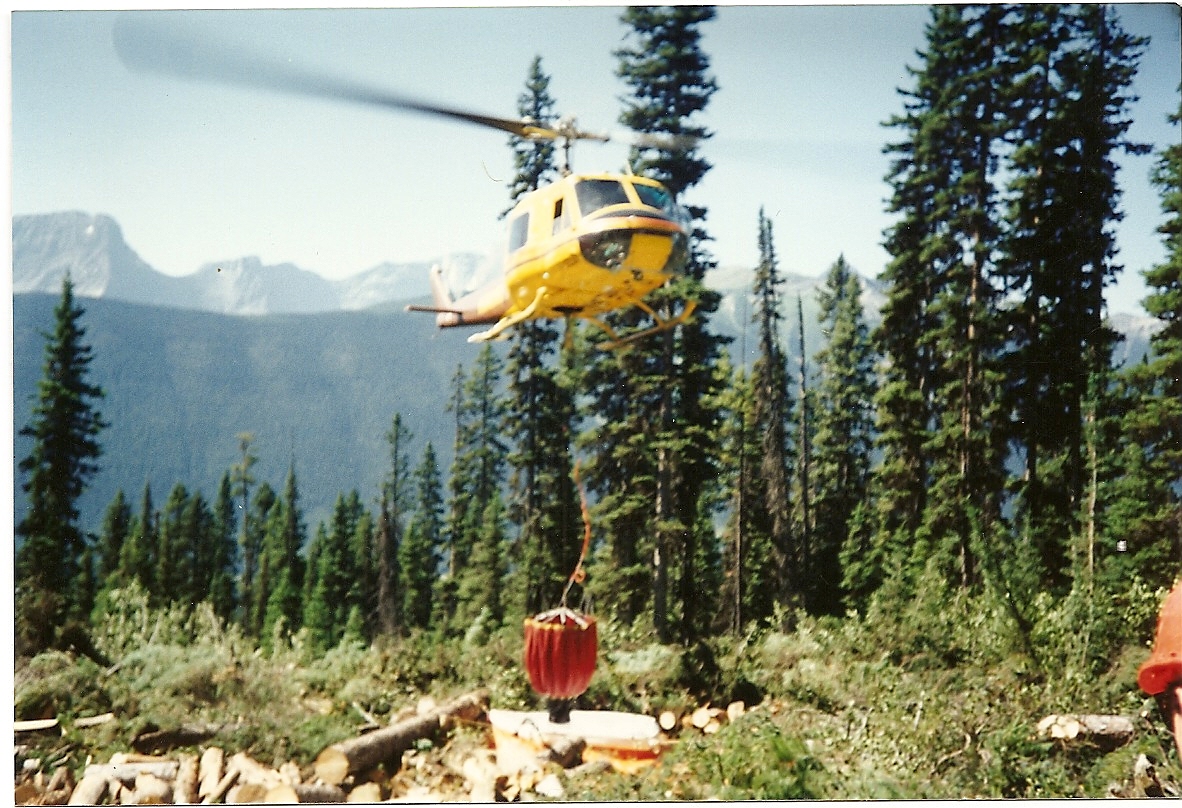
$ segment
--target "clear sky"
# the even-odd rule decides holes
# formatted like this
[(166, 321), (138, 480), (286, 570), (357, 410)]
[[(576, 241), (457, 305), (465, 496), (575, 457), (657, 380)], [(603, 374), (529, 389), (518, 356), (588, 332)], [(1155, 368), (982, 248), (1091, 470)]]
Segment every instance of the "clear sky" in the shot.
[[(203, 263), (257, 254), (265, 263), (291, 262), (331, 278), (349, 276), (385, 261), (433, 260), (451, 252), (485, 252), (497, 243), (512, 165), (506, 134), (427, 117), (132, 72), (117, 58), (111, 29), (122, 12), (23, 10), (12, 14), (12, 210), (15, 215), (74, 209), (116, 217), (129, 244), (154, 268), (173, 275), (191, 274)], [(817, 276), (841, 254), (863, 275), (876, 276), (886, 262), (881, 233), (887, 227), (884, 143), (898, 136), (880, 124), (903, 107), (896, 89), (912, 85), (905, 68), (918, 66), (927, 6), (721, 6), (716, 19), (703, 27), (703, 45), (719, 88), (701, 121), (716, 134), (700, 150), (715, 165), (689, 199), (707, 207), (712, 252), (723, 266), (755, 263), (757, 211), (763, 205), (772, 222), (783, 270)], [(532, 58), (540, 55), (559, 113), (576, 115), (585, 128), (615, 129), (626, 87), (615, 75), (615, 56), (626, 32), (617, 6), (156, 12), (210, 40), (394, 91), (488, 114), (513, 117)], [(1130, 136), (1160, 149), (1180, 136), (1166, 117), (1179, 109), (1180, 53), (1177, 5), (1120, 5), (1122, 24), (1132, 33), (1153, 36), (1134, 90), (1141, 96)], [(1126, 218), (1117, 231), (1125, 277), (1109, 299), (1113, 311), (1137, 311), (1145, 290), (1138, 271), (1162, 260), (1160, 197), (1147, 181), (1155, 156), (1121, 159)], [(576, 169), (621, 169), (626, 147), (585, 143), (575, 148)]]

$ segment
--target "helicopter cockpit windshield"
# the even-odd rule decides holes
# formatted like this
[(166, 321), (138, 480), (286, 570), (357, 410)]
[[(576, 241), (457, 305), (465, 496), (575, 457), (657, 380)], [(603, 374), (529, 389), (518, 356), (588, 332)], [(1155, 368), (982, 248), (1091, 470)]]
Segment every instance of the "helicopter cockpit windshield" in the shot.
[(599, 179), (585, 179), (578, 182), (575, 189), (580, 211), (584, 216), (606, 207), (619, 204), (628, 204), (629, 200), (621, 183), (617, 180)]

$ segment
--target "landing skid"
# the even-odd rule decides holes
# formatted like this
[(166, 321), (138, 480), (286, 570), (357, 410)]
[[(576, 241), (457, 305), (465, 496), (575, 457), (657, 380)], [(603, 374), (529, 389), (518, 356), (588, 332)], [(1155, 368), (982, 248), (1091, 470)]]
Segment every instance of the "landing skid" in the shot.
[(676, 316), (669, 318), (663, 318), (659, 315), (649, 306), (642, 301), (637, 301), (635, 305), (647, 313), (657, 322), (653, 327), (628, 334), (622, 337), (606, 323), (597, 317), (584, 317), (584, 319), (600, 328), (609, 337), (609, 341), (601, 344), (601, 347), (607, 350), (615, 350), (631, 343), (652, 335), (671, 329), (688, 321), (696, 307), (696, 302), (688, 301), (682, 311)]
[(546, 287), (539, 287), (532, 302), (523, 309), (515, 313), (501, 318), (489, 330), (470, 335), (467, 341), (471, 343), (484, 342), (498, 339), (508, 329), (533, 316), (539, 305), (547, 293)]

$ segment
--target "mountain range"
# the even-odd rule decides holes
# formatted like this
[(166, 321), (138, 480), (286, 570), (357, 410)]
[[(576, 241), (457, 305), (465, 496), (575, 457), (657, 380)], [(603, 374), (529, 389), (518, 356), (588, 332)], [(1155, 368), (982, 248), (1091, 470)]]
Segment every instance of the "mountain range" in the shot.
[[(44, 333), (50, 329), (64, 274), (70, 272), (94, 356), (90, 377), (107, 392), (99, 407), (110, 426), (102, 435), (101, 470), (80, 503), (84, 526), (97, 530), (103, 511), (119, 488), (135, 504), (147, 483), (158, 507), (178, 481), (211, 499), (222, 474), (238, 461), (238, 433), (255, 435), (256, 477), (279, 489), (294, 462), (309, 526), (328, 518), (336, 495), (354, 489), (371, 499), (390, 464), (384, 436), (397, 412), (413, 432), (412, 464), (430, 440), (446, 475), (452, 453), (455, 421), (446, 404), (456, 369), (470, 366), (479, 348), (466, 342), (468, 330), (436, 330), (431, 316), (406, 314), (402, 304), (426, 299), (428, 263), (385, 263), (347, 279), (331, 281), (291, 264), (264, 266), (256, 257), (209, 263), (190, 276), (172, 277), (155, 270), (135, 254), (112, 217), (71, 212), (13, 218), (14, 489), (17, 520), (26, 508), (16, 464), (31, 448), (19, 431), (29, 420), (43, 361)], [(707, 284), (723, 294), (719, 310), (711, 317), (712, 330), (732, 338), (731, 354), (752, 362), (757, 348), (754, 338), (742, 338), (749, 325), (750, 268), (723, 266), (707, 275)], [(801, 353), (796, 314), (799, 295), (805, 320), (804, 352), (811, 356), (822, 343), (815, 296), (824, 276), (785, 275), (784, 341), (793, 356)], [(1117, 314), (1112, 322), (1126, 337), (1117, 361), (1130, 361), (1144, 355), (1155, 320)], [(486, 257), (461, 253), (441, 260), (454, 290), (469, 288), (491, 271)], [(866, 280), (862, 299), (869, 320), (874, 324), (886, 295), (875, 281)]]

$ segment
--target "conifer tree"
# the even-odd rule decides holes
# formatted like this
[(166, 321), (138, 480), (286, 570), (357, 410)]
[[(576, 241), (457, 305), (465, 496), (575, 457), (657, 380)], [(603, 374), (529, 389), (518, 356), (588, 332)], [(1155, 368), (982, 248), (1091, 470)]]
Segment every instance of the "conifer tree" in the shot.
[[(275, 500), (268, 514), (260, 564), (260, 578), (257, 595), (262, 613), (260, 624), (261, 637), (265, 643), (270, 643), (276, 624), (281, 620), (289, 633), (299, 626), (302, 613), (302, 595), (305, 566), (300, 553), (306, 536), (299, 500), (298, 484), (293, 459), (286, 479), (283, 494)], [(266, 567), (266, 583), (263, 582), (262, 567)]]
[(448, 575), (440, 579), (436, 602), (443, 624), (447, 623), (455, 611), (456, 586), (468, 562), (472, 548), (481, 530), (480, 520), (487, 505), (503, 485), (506, 449), (504, 431), (505, 404), (499, 390), (504, 363), (487, 342), (479, 353), (470, 373), (463, 381), (454, 398), (457, 425), (456, 446), (449, 482), (450, 506), (446, 530)]
[(359, 525), (366, 513), (358, 492), (354, 490), (347, 494), (339, 494), (335, 502), (330, 524), (319, 526), (309, 557), (315, 559), (317, 568), (312, 587), (303, 605), (303, 624), (308, 630), (312, 646), (322, 651), (337, 645), (344, 636), (352, 607), (357, 604), (356, 586), (359, 562), (354, 556)]
[[(616, 610), (625, 620), (633, 620), (648, 601), (658, 638), (691, 641), (697, 618), (696, 523), (700, 496), (716, 474), (716, 445), (712, 434), (713, 414), (704, 409), (716, 380), (713, 370), (721, 340), (708, 330), (707, 319), (717, 307), (719, 296), (706, 290), (701, 281), (713, 262), (703, 247), (708, 237), (700, 225), (705, 209), (689, 208), (696, 221), (685, 275), (652, 294), (648, 302), (667, 317), (691, 300), (698, 304), (695, 320), (597, 358), (587, 377), (598, 393), (592, 406), (598, 415), (617, 408), (624, 410), (611, 428), (583, 440), (597, 448), (587, 479), (601, 494), (600, 514), (608, 529), (614, 576), (624, 589), (617, 588)], [(709, 62), (700, 47), (700, 26), (714, 17), (712, 6), (663, 8), (635, 7), (625, 10), (621, 18), (629, 28), (628, 44), (617, 51), (619, 74), (633, 91), (619, 120), (636, 132), (689, 137), (695, 144), (637, 149), (631, 154), (633, 169), (663, 182), (678, 198), (700, 181), (710, 166), (697, 152), (696, 142), (709, 135), (692, 117), (705, 108), (717, 85), (708, 74)], [(638, 326), (646, 316), (635, 309), (610, 315), (609, 321), (622, 332)], [(636, 589), (645, 555), (649, 572), (648, 598)], [(624, 397), (624, 402), (609, 402), (611, 397)]]
[[(1142, 272), (1150, 293), (1143, 302), (1146, 311), (1160, 322), (1150, 339), (1150, 354), (1143, 363), (1128, 368), (1122, 380), (1131, 399), (1117, 425), (1121, 461), (1106, 482), (1101, 502), (1109, 515), (1099, 561), (1109, 581), (1124, 582), (1135, 574), (1155, 586), (1169, 586), (1182, 570), (1182, 495), (1176, 482), (1182, 479), (1182, 247), (1182, 145), (1175, 143), (1162, 152), (1151, 177), (1159, 189), (1165, 220), (1158, 230), (1164, 237), (1166, 256), (1162, 263)], [(1170, 119), (1176, 126), (1182, 119), (1182, 107)]]
[(16, 553), (15, 579), (21, 603), (44, 602), (35, 616), (18, 604), (18, 617), (45, 623), (38, 628), (30, 626), (30, 640), (36, 648), (45, 646), (52, 628), (66, 617), (84, 618), (73, 588), (82, 569), (81, 559), (89, 541), (79, 522), (78, 500), (97, 471), (101, 448), (97, 437), (107, 425), (95, 405), (105, 395), (101, 387), (87, 380), (94, 354), (84, 341), (86, 332), (80, 321), (85, 311), (75, 302), (70, 275), (63, 278), (61, 298), (54, 310), (54, 331), (46, 334), (43, 375), (39, 381), (31, 420), (19, 433), (32, 439), (30, 454), (19, 462), (19, 471), (26, 476), (21, 489), (28, 494), (29, 510), (16, 526), (16, 534), (24, 539)]
[(862, 283), (841, 255), (828, 271), (824, 286), (818, 291), (819, 319), (827, 343), (814, 356), (818, 369), (814, 430), (812, 439), (814, 512), (813, 540), (822, 587), (815, 604), (821, 612), (840, 613), (845, 569), (861, 563), (856, 546), (847, 544), (853, 513), (866, 498), (871, 462), (873, 419), (873, 399), (875, 392), (874, 355), (861, 301)]
[(781, 340), (782, 303), (781, 290), (783, 282), (778, 266), (771, 223), (760, 208), (758, 222), (759, 261), (753, 280), (754, 311), (752, 317), (758, 332), (757, 357), (752, 368), (753, 428), (761, 440), (758, 472), (759, 500), (766, 510), (765, 523), (760, 526), (770, 539), (778, 566), (777, 599), (792, 606), (802, 605), (806, 557), (792, 530), (790, 419), (793, 404), (789, 387), (786, 355)]
[(157, 544), (157, 516), (154, 508), (150, 485), (146, 483), (141, 499), (139, 514), (134, 520), (128, 537), (121, 548), (118, 577), (123, 585), (136, 581), (148, 592), (154, 591), (154, 575)]
[[(558, 175), (554, 160), (555, 143), (549, 139), (527, 139), (514, 136), (509, 139), (514, 157), (514, 176), (510, 183), (510, 199), (514, 204), (523, 195), (540, 187)], [(518, 98), (517, 113), (522, 118), (534, 121), (540, 126), (549, 126), (556, 120), (555, 103), (549, 92), (550, 76), (543, 71), (541, 56), (535, 56), (530, 66), (524, 91)]]
[(377, 559), (376, 629), (377, 635), (392, 636), (402, 631), (403, 625), (400, 583), (399, 550), (403, 540), (403, 521), (411, 503), (412, 485), (408, 445), (413, 436), (403, 422), (400, 414), (396, 413), (386, 437), (390, 452), (391, 467), (382, 485), (375, 539)]
[(242, 564), (238, 598), (242, 608), (243, 626), (249, 626), (248, 614), (255, 599), (253, 589), (259, 550), (258, 542), (260, 533), (256, 526), (252, 524), (250, 510), (252, 487), (256, 481), (251, 470), (259, 458), (252, 451), (254, 436), (248, 432), (242, 432), (237, 435), (241, 460), (230, 469), (234, 493), (241, 509), (242, 521), (239, 536)]
[(261, 636), (267, 600), (271, 590), (271, 556), (265, 552), (268, 532), (277, 532), (276, 522), (279, 518), (279, 511), (274, 511), (278, 498), (270, 483), (263, 481), (258, 485), (250, 507), (243, 516), (247, 528), (243, 536), (244, 557), (248, 552), (253, 556), (255, 568), (250, 586), (242, 591), (240, 598), (243, 609), (243, 627), (251, 635), (257, 637)]
[(501, 626), (505, 616), (503, 591), (504, 587), (506, 538), (504, 520), (504, 505), (499, 493), (495, 493), (487, 505), (480, 521), (480, 532), (473, 547), (470, 562), (463, 573), (457, 587), (458, 608), (456, 618), (457, 625), (467, 630), (477, 623), (486, 631)]
[(209, 598), (216, 614), (227, 622), (232, 618), (235, 608), (235, 591), (234, 580), (236, 572), (237, 544), (235, 532), (235, 506), (230, 475), (227, 471), (221, 478), (211, 514)]
[(99, 538), (99, 562), (97, 571), (101, 579), (106, 580), (115, 576), (119, 565), (119, 559), (123, 545), (130, 533), (132, 518), (131, 510), (122, 489), (118, 489), (113, 499), (106, 509)]
[(430, 625), (433, 610), (432, 593), (437, 577), (443, 538), (443, 508), (442, 485), (434, 447), (429, 442), (424, 450), (422, 458), (414, 473), (415, 505), (400, 551), (399, 565), (401, 577), (400, 588), (403, 597), (402, 612), (408, 627), (424, 629)]
[[(565, 366), (572, 352), (559, 350), (561, 336), (556, 325), (544, 320), (525, 321), (515, 329), (505, 365), (508, 385), (505, 413), (506, 424), (513, 424), (513, 446), (506, 459), (510, 468), (508, 516), (518, 527), (513, 556), (516, 572), (512, 607), (531, 614), (556, 605), (566, 577), (575, 564), (579, 544), (578, 503), (571, 478), (573, 425), (575, 418), (574, 395)], [(509, 190), (514, 201), (554, 179), (558, 172), (554, 164), (554, 142), (547, 140), (528, 141), (513, 137), (516, 173)], [(525, 91), (518, 99), (518, 115), (547, 124), (554, 122), (554, 101), (549, 93), (549, 80), (538, 56), (531, 65)], [(566, 327), (575, 328), (573, 320)]]
[(1144, 42), (1123, 32), (1105, 6), (1023, 6), (1009, 32), (1010, 53), (1021, 75), (1011, 84), (1015, 94), (1014, 137), (1020, 144), (1012, 153), (1011, 206), (1003, 259), (1007, 293), (1021, 298), (1010, 314), (1006, 379), (1010, 380), (1008, 408), (1014, 413), (1015, 441), (1020, 445), (1025, 465), (1017, 502), (1027, 540), (1037, 553), (1045, 579), (1061, 591), (1068, 584), (1067, 548), (1075, 531), (1084, 487), (1082, 453), (1083, 427), (1082, 405), (1090, 376), (1109, 367), (1114, 333), (1103, 324), (1103, 287), (1117, 272), (1112, 224), (1120, 219), (1113, 153), (1122, 149), (1136, 154), (1145, 148), (1126, 140), (1132, 79)]
[(777, 599), (779, 577), (775, 551), (768, 530), (767, 509), (763, 500), (765, 489), (760, 478), (762, 454), (762, 438), (755, 426), (753, 385), (751, 377), (741, 365), (731, 370), (729, 358), (724, 355), (718, 369), (728, 374), (732, 382), (720, 394), (722, 463), (727, 472), (728, 521), (724, 530), (726, 545), (722, 552), (721, 613), (726, 615), (726, 624), (735, 634), (744, 631), (749, 623), (765, 620), (771, 616)]

